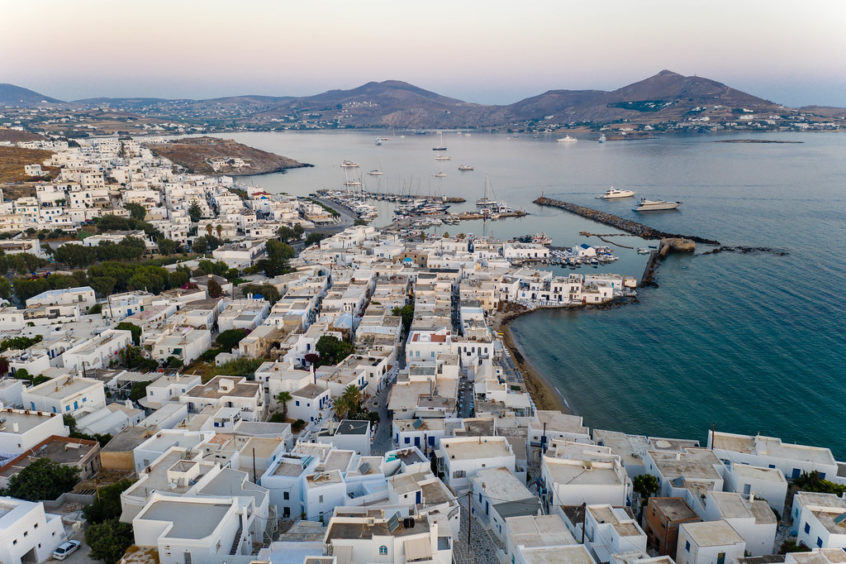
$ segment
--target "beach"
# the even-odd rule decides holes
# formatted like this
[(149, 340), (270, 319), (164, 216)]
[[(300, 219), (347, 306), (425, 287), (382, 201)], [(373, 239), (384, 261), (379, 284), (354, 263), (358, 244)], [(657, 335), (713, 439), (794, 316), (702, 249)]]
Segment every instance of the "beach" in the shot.
[(509, 323), (516, 318), (529, 312), (529, 310), (506, 313), (501, 318), (498, 314), (494, 319), (494, 328), (502, 333), (503, 344), (510, 352), (515, 364), (522, 375), (526, 390), (531, 396), (536, 408), (540, 410), (554, 410), (566, 413), (572, 413), (560, 393), (537, 371), (528, 362), (515, 344), (510, 330)]

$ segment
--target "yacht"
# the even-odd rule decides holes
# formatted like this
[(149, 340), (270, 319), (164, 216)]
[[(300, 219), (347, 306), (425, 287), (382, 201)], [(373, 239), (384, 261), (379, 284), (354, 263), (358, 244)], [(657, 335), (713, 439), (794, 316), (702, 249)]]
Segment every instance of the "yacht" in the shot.
[(602, 133), (598, 139), (599, 144), (600, 143), (605, 143), (606, 141), (607, 140), (605, 135), (603, 134)]
[(374, 176), (379, 176), (383, 175), (383, 172), (379, 169), (373, 169), (368, 172), (369, 175)]
[(434, 174), (434, 177), (441, 178), (443, 178), (447, 176), (447, 174), (443, 172), (439, 172)]
[(681, 202), (672, 202), (660, 200), (649, 200), (642, 198), (638, 204), (633, 209), (633, 211), (643, 212), (644, 211), (650, 211), (669, 210), (676, 209), (680, 206)]
[(346, 160), (342, 162), (340, 166), (343, 168), (358, 168), (359, 164), (349, 160)]
[(473, 171), (474, 169), (475, 168), (471, 165), (467, 164), (460, 164), (458, 168), (459, 171)]
[(432, 150), (437, 151), (446, 151), (447, 149), (448, 148), (444, 145), (443, 136), (443, 132), (440, 132), (440, 141), (439, 145), (435, 146)]
[(381, 138), (377, 138), (375, 141), (375, 144), (378, 146), (382, 145), (383, 142)]
[(578, 140), (570, 135), (566, 135), (566, 136), (562, 138), (558, 138), (557, 141), (559, 143), (576, 143)]
[(610, 187), (605, 193), (598, 197), (600, 199), (605, 199), (607, 200), (614, 199), (631, 197), (635, 195), (635, 192), (631, 190), (625, 190), (617, 189)]
[(451, 157), (448, 155), (444, 155), (437, 155), (434, 160), (443, 161), (451, 160)]

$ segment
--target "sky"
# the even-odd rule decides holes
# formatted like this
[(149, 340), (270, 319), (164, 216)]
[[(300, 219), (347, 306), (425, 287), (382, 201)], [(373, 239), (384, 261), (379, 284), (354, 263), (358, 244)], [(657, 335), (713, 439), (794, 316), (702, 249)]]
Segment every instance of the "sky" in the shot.
[(846, 2), (839, 0), (577, 0), (454, 0), (450, 1), (230, 0), (0, 0), (0, 80), (66, 100), (100, 96), (133, 97), (204, 98), (242, 94), (309, 95), (336, 88), (351, 88), (372, 80), (403, 80), (438, 93), (478, 103), (508, 103), (552, 89), (614, 89), (666, 70), (711, 78), (756, 95), (791, 106), (815, 104), (846, 106)]

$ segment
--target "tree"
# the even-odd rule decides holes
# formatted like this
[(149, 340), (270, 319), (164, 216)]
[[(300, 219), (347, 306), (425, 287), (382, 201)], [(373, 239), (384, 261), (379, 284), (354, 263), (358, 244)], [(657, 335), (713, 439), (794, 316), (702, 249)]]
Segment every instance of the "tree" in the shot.
[(203, 254), (207, 252), (209, 247), (207, 241), (205, 237), (198, 237), (193, 240), (191, 247), (191, 250), (196, 253)]
[(245, 284), (238, 287), (241, 291), (242, 295), (246, 296), (250, 294), (259, 295), (268, 301), (271, 305), (276, 303), (280, 297), (279, 292), (274, 285), (264, 284), (259, 285), (255, 284)]
[(657, 492), (660, 486), (658, 479), (656, 476), (649, 474), (641, 474), (633, 478), (633, 490), (641, 496), (644, 505), (649, 497)]
[(164, 255), (169, 255), (173, 254), (177, 251), (179, 247), (179, 243), (170, 239), (162, 238), (157, 241), (157, 243), (160, 253)]
[(309, 246), (319, 242), (327, 236), (323, 234), (317, 232), (313, 232), (308, 234), (305, 240), (305, 247)]
[(169, 356), (166, 360), (166, 365), (168, 368), (175, 369), (182, 368), (184, 364), (182, 360), (175, 356)]
[(0, 276), (0, 298), (7, 299), (11, 298), (11, 284), (8, 279), (4, 276)]
[(193, 202), (188, 209), (188, 213), (191, 221), (194, 223), (198, 222), (202, 217), (202, 210), (199, 205), (195, 202)]
[(360, 226), (367, 225), (367, 221), (363, 219), (359, 218), (354, 221), (354, 225), (356, 226)]
[(85, 541), (91, 547), (90, 557), (104, 561), (108, 564), (114, 564), (120, 560), (126, 551), (134, 542), (134, 537), (132, 525), (128, 523), (123, 523), (114, 518), (89, 526), (85, 533)]
[(363, 398), (360, 390), (354, 385), (348, 385), (345, 389), (341, 397), (336, 400), (334, 404), (334, 410), (339, 419), (348, 419), (356, 417), (361, 414), (364, 410), (362, 406)]
[(402, 320), (403, 329), (407, 332), (409, 330), (414, 317), (414, 304), (408, 304), (401, 307), (397, 307), (393, 308), (392, 313), (395, 316), (400, 316)]
[(9, 480), (9, 486), (3, 491), (3, 495), (31, 501), (52, 500), (73, 488), (79, 480), (79, 468), (63, 465), (46, 458), (38, 458)]
[(0, 376), (7, 374), (9, 371), (10, 367), (8, 359), (4, 357), (0, 357)]
[(146, 397), (146, 388), (153, 382), (149, 381), (142, 382), (136, 382), (132, 385), (129, 396), (129, 399), (133, 401), (137, 401), (142, 398)]
[(354, 348), (350, 343), (338, 339), (332, 336), (322, 335), (318, 341), (315, 348), (320, 356), (321, 364), (336, 364), (351, 354)]
[(211, 298), (218, 298), (223, 297), (224, 293), (221, 286), (217, 281), (213, 279), (209, 279), (207, 289), (208, 293)]
[(142, 333), (142, 328), (129, 322), (122, 322), (117, 324), (115, 328), (118, 330), (126, 330), (131, 332), (133, 342), (136, 346), (140, 345), (140, 340)]
[(96, 524), (111, 519), (116, 519), (120, 517), (122, 511), (120, 494), (131, 486), (133, 481), (125, 479), (110, 485), (98, 488), (94, 501), (83, 508), (83, 515), (89, 524)]
[(283, 391), (276, 395), (276, 400), (280, 403), (282, 411), (282, 417), (283, 421), (287, 419), (287, 410), (288, 412), (287, 402), (291, 400), (292, 398), (291, 394), (287, 391)]
[(269, 279), (284, 273), (287, 271), (288, 260), (295, 256), (295, 251), (289, 244), (275, 240), (268, 240), (266, 243), (266, 258), (258, 261), (257, 265)]
[(219, 239), (222, 239), (222, 234), (223, 228), (221, 224), (217, 224), (215, 227), (215, 230)]
[(219, 345), (229, 353), (233, 348), (237, 347), (240, 341), (248, 335), (247, 331), (243, 329), (232, 329), (221, 332), (217, 337), (216, 340)]
[(209, 236), (212, 236), (213, 229), (214, 229), (212, 225), (209, 223), (205, 225), (205, 230)]
[(128, 203), (124, 205), (124, 209), (128, 210), (130, 213), (130, 217), (139, 221), (143, 221), (146, 216), (146, 209), (142, 206), (138, 204), (134, 203)]

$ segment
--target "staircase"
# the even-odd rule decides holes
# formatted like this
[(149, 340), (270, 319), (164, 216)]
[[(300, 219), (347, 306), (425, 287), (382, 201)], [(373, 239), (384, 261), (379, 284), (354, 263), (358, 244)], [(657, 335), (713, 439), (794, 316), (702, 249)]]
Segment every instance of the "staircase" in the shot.
[(243, 523), (239, 523), (239, 527), (238, 528), (231, 547), (229, 554), (232, 555), (236, 555), (239, 547), (242, 534), (243, 530)]

